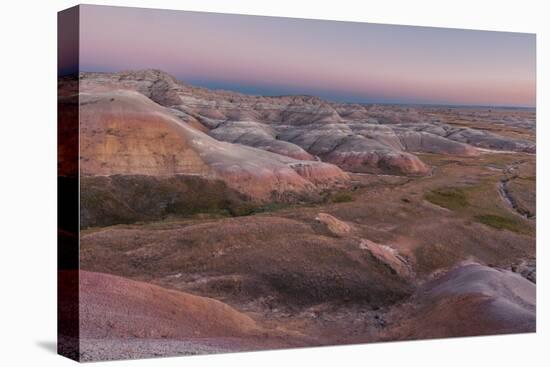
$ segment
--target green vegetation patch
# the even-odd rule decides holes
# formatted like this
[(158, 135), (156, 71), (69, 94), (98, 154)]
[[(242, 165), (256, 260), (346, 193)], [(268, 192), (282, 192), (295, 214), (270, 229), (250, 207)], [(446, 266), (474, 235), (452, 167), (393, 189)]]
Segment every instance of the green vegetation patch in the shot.
[(439, 206), (453, 210), (464, 208), (469, 205), (466, 195), (463, 189), (457, 188), (442, 188), (433, 190), (425, 194), (425, 199), (434, 204)]
[(288, 203), (279, 203), (275, 202), (273, 203), (269, 203), (262, 205), (252, 203), (237, 205), (232, 206), (228, 209), (231, 216), (245, 216), (274, 211), (285, 209), (292, 205)]
[(488, 214), (486, 215), (479, 215), (474, 217), (475, 220), (483, 224), (496, 229), (501, 230), (509, 230), (518, 233), (522, 233), (526, 231), (526, 227), (521, 221), (497, 215)]
[(344, 191), (333, 194), (333, 195), (330, 196), (329, 200), (333, 203), (337, 203), (350, 202), (354, 200), (353, 196), (351, 193)]
[(161, 221), (171, 218), (212, 218), (246, 216), (283, 209), (292, 205), (299, 198), (289, 197), (287, 201), (277, 201), (266, 203), (255, 202), (248, 197), (227, 186), (223, 181), (206, 179), (201, 177), (180, 175), (168, 177), (157, 177), (137, 175), (114, 175), (106, 177), (81, 177), (81, 224), (82, 228), (136, 223), (141, 222)]

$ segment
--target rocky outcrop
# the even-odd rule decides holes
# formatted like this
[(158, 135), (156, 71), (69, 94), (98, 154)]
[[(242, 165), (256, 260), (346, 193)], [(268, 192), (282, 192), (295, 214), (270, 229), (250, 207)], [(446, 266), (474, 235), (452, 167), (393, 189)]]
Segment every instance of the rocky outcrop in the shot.
[(215, 128), (209, 131), (209, 135), (218, 140), (250, 146), (271, 152), (301, 160), (314, 160), (313, 156), (300, 147), (296, 145), (276, 138), (276, 133), (272, 127), (268, 125), (253, 121), (228, 121), (219, 125)]
[[(251, 146), (295, 158), (310, 160), (317, 156), (328, 162), (333, 162), (346, 170), (361, 172), (381, 172), (403, 174), (424, 174), (428, 172), (427, 167), (414, 155), (402, 152), (373, 140), (367, 141), (351, 131), (341, 131), (341, 127), (350, 130), (345, 124), (345, 120), (331, 104), (317, 97), (300, 96), (267, 97), (243, 95), (238, 93), (223, 91), (212, 91), (177, 82), (174, 78), (160, 71), (154, 70), (110, 74), (100, 73), (85, 73), (81, 75), (81, 84), (85, 89), (108, 90), (115, 88), (134, 90), (171, 109), (179, 111), (182, 118), (210, 129), (210, 135), (219, 140)], [(310, 137), (321, 133), (326, 137), (315, 146), (308, 144)], [(360, 117), (349, 111), (343, 115)], [(301, 139), (295, 134), (299, 131), (305, 136)], [(359, 139), (344, 139), (353, 136)], [(321, 146), (325, 140), (328, 146)], [(340, 145), (338, 150), (330, 149)], [(287, 138), (290, 133), (292, 139)]]
[[(450, 125), (432, 117), (433, 108), (424, 107), (421, 112), (414, 107), (400, 106), (367, 106), (356, 104), (331, 103), (320, 98), (308, 96), (283, 96), (273, 97), (245, 95), (240, 93), (195, 87), (178, 81), (170, 75), (158, 70), (144, 70), (115, 73), (81, 73), (81, 86), (85, 89), (99, 91), (120, 89), (136, 91), (153, 101), (172, 110), (179, 119), (219, 140), (249, 146), (301, 160), (311, 160), (317, 157), (352, 172), (385, 173), (404, 175), (426, 175), (431, 169), (413, 153), (430, 153), (469, 156), (480, 154), (477, 148), (534, 153), (535, 147), (534, 142), (499, 135), (494, 132)], [(478, 112), (465, 116), (448, 109), (449, 121), (456, 117), (475, 120)], [(520, 126), (529, 125), (529, 121), (511, 119), (494, 122)]]
[(339, 150), (334, 151), (324, 155), (324, 159), (346, 170), (358, 173), (390, 174), (418, 176), (425, 175), (430, 171), (430, 167), (425, 164), (413, 154), (393, 150), (385, 148), (362, 151), (355, 151), (356, 141), (349, 141), (342, 144)]
[(300, 146), (310, 153), (319, 157), (324, 161), (332, 163), (348, 171), (362, 173), (392, 173), (397, 174), (420, 175), (426, 174), (430, 169), (421, 160), (412, 154), (403, 151), (398, 148), (375, 139), (354, 133), (351, 127), (346, 124), (323, 123), (296, 127), (283, 126), (278, 128), (280, 138)]
[(528, 258), (530, 259), (520, 261), (520, 262), (511, 265), (510, 269), (515, 273), (519, 274), (531, 282), (536, 283), (536, 258)]
[(435, 338), (454, 336), (488, 335), (509, 333), (536, 332), (536, 286), (520, 275), (507, 270), (491, 268), (477, 263), (465, 263), (452, 269), (442, 276), (428, 283), (421, 288), (408, 304), (393, 312), (400, 314), (389, 328), (387, 339), (412, 339)]
[(352, 227), (347, 223), (340, 220), (329, 214), (325, 213), (319, 213), (315, 219), (319, 222), (326, 226), (326, 227), (331, 234), (338, 236), (343, 236), (348, 234), (352, 231)]
[(493, 133), (467, 128), (464, 129), (456, 129), (447, 136), (448, 139), (472, 145), (481, 148), (508, 151), (531, 153), (535, 153), (536, 151), (535, 143), (524, 140), (518, 139), (505, 138)]
[(389, 246), (376, 243), (367, 239), (360, 239), (360, 243), (359, 246), (361, 249), (369, 251), (374, 258), (391, 268), (395, 273), (402, 277), (409, 277), (412, 275), (410, 267), (408, 263), (396, 250)]
[(80, 171), (83, 176), (99, 175), (130, 174), (155, 175), (192, 174), (207, 175), (210, 171), (207, 161), (197, 148), (201, 143), (200, 139), (203, 135), (181, 122), (167, 111), (138, 92), (123, 90), (90, 93), (85, 90), (80, 95)]
[(355, 133), (365, 137), (370, 138), (401, 151), (444, 154), (463, 156), (475, 156), (479, 154), (477, 149), (467, 144), (454, 141), (427, 131), (423, 131), (416, 128), (402, 125), (384, 125), (360, 123), (350, 123), (350, 126)]
[[(424, 122), (413, 124), (402, 124), (396, 125), (397, 129), (418, 132), (427, 133), (445, 140), (450, 144), (455, 144), (472, 148), (492, 149), (499, 151), (511, 151), (529, 153), (534, 153), (536, 149), (534, 142), (502, 136), (489, 131), (463, 127), (458, 127), (436, 122)], [(448, 153), (453, 154), (453, 152)]]
[(98, 88), (82, 89), (80, 100), (81, 143), (80, 160), (81, 174), (85, 176), (128, 175), (148, 175), (157, 176), (194, 175), (223, 181), (231, 188), (258, 200), (266, 200), (290, 193), (301, 194), (346, 183), (348, 176), (335, 166), (323, 162), (298, 160), (252, 147), (218, 141), (178, 118), (167, 109), (154, 102), (139, 92), (127, 90), (98, 91)]

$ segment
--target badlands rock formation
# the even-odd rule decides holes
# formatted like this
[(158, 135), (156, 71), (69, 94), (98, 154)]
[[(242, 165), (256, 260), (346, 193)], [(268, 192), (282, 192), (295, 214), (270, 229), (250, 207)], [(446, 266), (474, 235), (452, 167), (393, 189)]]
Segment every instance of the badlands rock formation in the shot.
[(80, 98), (81, 145), (80, 150), (81, 176), (131, 175), (167, 176), (182, 175), (195, 175), (224, 181), (228, 186), (255, 199), (266, 200), (287, 193), (302, 193), (346, 183), (348, 176), (336, 166), (316, 161), (305, 161), (247, 146), (218, 141), (183, 121), (168, 109), (159, 105), (137, 91), (120, 89), (105, 90), (83, 87)]
[(405, 278), (411, 276), (411, 272), (410, 267), (406, 260), (394, 249), (386, 245), (382, 245), (374, 242), (367, 239), (361, 239), (359, 245), (361, 249), (368, 250), (372, 255), (376, 259), (390, 267), (394, 272), (400, 276)]
[[(318, 200), (329, 190), (345, 187), (350, 183), (349, 173), (371, 173), (416, 176), (428, 175), (432, 167), (422, 161), (415, 153), (429, 153), (459, 157), (473, 157), (484, 151), (514, 151), (531, 153), (535, 151), (534, 143), (520, 138), (520, 134), (497, 135), (479, 119), (480, 129), (473, 128), (481, 111), (463, 117), (464, 110), (421, 108), (332, 103), (317, 97), (303, 96), (262, 97), (195, 87), (181, 82), (159, 70), (144, 70), (115, 73), (80, 73), (80, 173), (87, 196), (83, 200), (83, 225), (103, 225), (161, 218), (174, 212), (175, 207), (195, 207), (197, 195), (183, 194), (192, 201), (182, 202), (180, 192), (159, 196), (157, 208), (121, 193), (129, 187), (141, 187), (151, 193), (160, 193), (160, 187), (173, 186), (172, 178), (177, 176), (201, 178), (208, 189), (223, 184), (222, 192), (234, 191), (229, 196), (256, 203), (309, 201)], [(241, 212), (218, 195), (217, 203), (209, 206), (215, 211)], [(512, 130), (526, 125), (519, 114), (518, 117), (497, 120)], [(96, 177), (111, 177), (110, 183), (102, 188)], [(464, 118), (474, 121), (472, 125), (464, 126), (459, 123)], [(126, 186), (120, 187), (121, 179), (112, 176), (125, 176)], [(62, 95), (67, 101), (71, 95)]]
[(439, 278), (425, 285), (410, 302), (415, 305), (397, 318), (389, 339), (413, 339), (446, 337), (450, 335), (455, 336), (488, 335), (507, 333), (532, 332), (536, 329), (536, 287), (533, 283), (519, 275), (507, 270), (492, 268), (475, 263), (466, 263), (455, 267)]
[(298, 159), (305, 160), (314, 160), (313, 156), (300, 147), (286, 141), (277, 139), (275, 130), (269, 125), (253, 121), (228, 121), (219, 125), (208, 134), (218, 140), (250, 146)]
[(329, 232), (334, 235), (339, 236), (346, 235), (352, 231), (352, 227), (349, 224), (342, 221), (329, 214), (325, 213), (319, 213), (315, 220), (325, 225)]
[[(413, 153), (421, 152), (467, 156), (473, 156), (479, 153), (477, 148), (531, 152), (535, 150), (534, 144), (525, 140), (498, 135), (489, 131), (466, 128), (445, 122), (409, 107), (390, 107), (332, 103), (316, 97), (304, 96), (288, 96), (272, 97), (244, 95), (240, 93), (199, 88), (181, 82), (157, 69), (115, 73), (81, 73), (81, 87), (85, 90), (135, 90), (158, 104), (166, 107), (181, 121), (212, 136), (218, 140), (250, 146), (302, 160), (311, 160), (316, 157), (326, 162), (333, 163), (348, 171), (413, 175), (424, 175), (431, 169)], [(520, 125), (523, 121), (510, 121)]]

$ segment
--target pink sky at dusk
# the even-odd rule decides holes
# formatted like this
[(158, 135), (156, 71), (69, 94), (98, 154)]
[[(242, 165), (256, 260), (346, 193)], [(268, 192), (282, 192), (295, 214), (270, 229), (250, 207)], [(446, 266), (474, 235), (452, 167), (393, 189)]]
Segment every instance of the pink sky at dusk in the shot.
[(182, 81), (207, 87), (229, 89), (247, 93), (270, 95), (289, 94), (311, 94), (338, 101), (361, 102), (521, 106), (534, 107), (536, 87), (535, 34), (465, 30), (267, 17), (84, 5), (80, 11), (80, 69), (84, 71), (117, 71), (133, 69), (158, 68), (172, 74)]

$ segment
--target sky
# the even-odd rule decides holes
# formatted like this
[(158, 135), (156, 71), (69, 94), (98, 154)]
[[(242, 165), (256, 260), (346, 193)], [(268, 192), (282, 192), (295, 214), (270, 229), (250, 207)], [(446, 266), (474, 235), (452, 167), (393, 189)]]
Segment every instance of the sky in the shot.
[(270, 95), (303, 94), (319, 96), (334, 101), (365, 103), (406, 103), (534, 107), (536, 102), (536, 40), (533, 34), (374, 24), (365, 23), (301, 19), (85, 5), (80, 8), (80, 71), (119, 71), (152, 68), (164, 70), (184, 82), (210, 88), (227, 89), (249, 94)]

